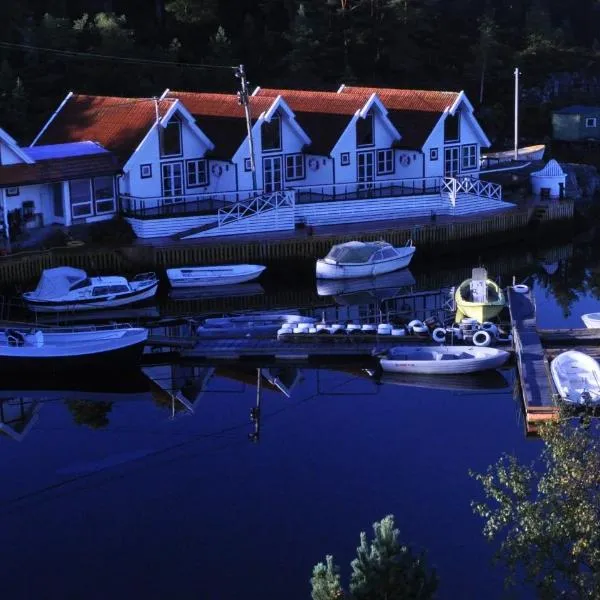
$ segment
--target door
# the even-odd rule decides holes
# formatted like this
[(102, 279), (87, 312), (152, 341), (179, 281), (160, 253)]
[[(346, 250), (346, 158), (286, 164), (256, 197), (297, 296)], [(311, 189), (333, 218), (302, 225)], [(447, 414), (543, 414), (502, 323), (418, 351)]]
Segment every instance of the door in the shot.
[(173, 163), (166, 163), (162, 164), (162, 187), (165, 204), (171, 204), (183, 201), (183, 170), (181, 162), (175, 162)]
[(357, 153), (357, 173), (358, 189), (360, 190), (373, 189), (374, 173), (374, 151), (367, 151)]
[(272, 157), (263, 157), (263, 185), (265, 193), (280, 191), (282, 188), (282, 156), (274, 156)]
[(459, 164), (460, 147), (454, 146), (445, 148), (444, 175), (447, 177), (454, 177), (458, 175), (460, 171)]

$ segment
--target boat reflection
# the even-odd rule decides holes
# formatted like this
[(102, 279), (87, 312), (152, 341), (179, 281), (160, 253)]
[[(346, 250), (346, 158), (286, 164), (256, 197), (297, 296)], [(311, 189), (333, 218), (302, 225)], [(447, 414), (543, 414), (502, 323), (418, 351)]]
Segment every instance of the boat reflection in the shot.
[(187, 300), (237, 297), (263, 295), (265, 292), (264, 288), (258, 282), (250, 283), (251, 282), (231, 285), (213, 286), (190, 288), (172, 288), (169, 292), (169, 298), (173, 300)]
[(402, 270), (370, 278), (362, 278), (331, 280), (317, 280), (317, 295), (322, 296), (333, 296), (337, 304), (367, 304), (392, 298), (412, 292), (412, 288), (416, 283), (415, 279), (409, 269)]
[(500, 371), (496, 370), (485, 371), (485, 372), (455, 375), (429, 375), (376, 373), (372, 376), (376, 382), (385, 385), (392, 385), (458, 392), (496, 391), (507, 389), (511, 385)]

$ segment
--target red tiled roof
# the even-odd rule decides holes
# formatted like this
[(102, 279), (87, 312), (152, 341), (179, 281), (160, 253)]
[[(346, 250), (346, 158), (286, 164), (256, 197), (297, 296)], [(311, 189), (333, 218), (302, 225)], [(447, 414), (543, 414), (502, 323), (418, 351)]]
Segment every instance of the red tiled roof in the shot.
[(7, 187), (20, 186), (41, 183), (48, 183), (105, 175), (115, 175), (120, 169), (116, 157), (106, 151), (98, 154), (73, 157), (58, 158), (38, 161), (33, 164), (0, 165), (0, 187)]
[(111, 97), (83, 95), (72, 95), (52, 121), (37, 142), (38, 145), (92, 140), (97, 142), (117, 155), (122, 163), (126, 162), (156, 120), (156, 103), (160, 117), (164, 116), (174, 101), (169, 98), (156, 102), (152, 99)]
[[(169, 91), (166, 98), (178, 98), (194, 117), (198, 126), (215, 145), (215, 149), (209, 153), (212, 156), (229, 161), (247, 136), (244, 108), (239, 102), (236, 94), (227, 94), (195, 92)], [(249, 97), (249, 103), (251, 118), (256, 119), (273, 105), (274, 98), (267, 98)]]
[(440, 113), (451, 107), (459, 96), (459, 92), (424, 90), (413, 90), (389, 88), (364, 87), (344, 86), (339, 94), (343, 96), (355, 96), (367, 98), (373, 93), (377, 94), (386, 108), (390, 110), (404, 110), (430, 112), (435, 112)]
[(263, 88), (259, 88), (256, 94), (255, 98), (264, 97), (274, 97), (281, 95), (294, 112), (302, 112), (345, 115), (352, 116), (364, 106), (368, 97), (363, 99), (357, 95), (348, 94), (344, 95), (333, 92)]

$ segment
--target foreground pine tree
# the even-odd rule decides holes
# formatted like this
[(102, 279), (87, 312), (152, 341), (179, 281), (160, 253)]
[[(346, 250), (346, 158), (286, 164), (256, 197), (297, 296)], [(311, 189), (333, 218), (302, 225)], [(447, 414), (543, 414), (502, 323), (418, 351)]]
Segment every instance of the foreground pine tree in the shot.
[(357, 558), (351, 562), (352, 571), (348, 594), (345, 593), (341, 585), (338, 567), (334, 564), (332, 556), (328, 555), (325, 563), (319, 563), (314, 568), (311, 580), (313, 600), (338, 600), (345, 598), (352, 600), (430, 600), (437, 588), (438, 582), (435, 573), (427, 568), (422, 556), (415, 556), (409, 548), (400, 544), (398, 540), (399, 532), (394, 526), (394, 517), (389, 515), (380, 521), (373, 524), (374, 538), (370, 543), (365, 532), (360, 533), (360, 545), (357, 549)]

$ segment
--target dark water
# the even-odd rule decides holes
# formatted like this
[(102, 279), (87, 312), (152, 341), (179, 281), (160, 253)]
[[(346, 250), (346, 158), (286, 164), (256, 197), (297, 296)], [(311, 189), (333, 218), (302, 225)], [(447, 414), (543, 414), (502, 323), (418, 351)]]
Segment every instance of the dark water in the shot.
[[(191, 411), (142, 379), (78, 383), (9, 380), (1, 382), (5, 422), (24, 414), (28, 424), (20, 440), (0, 435), (0, 533), (0, 561), (4, 596), (14, 600), (24, 598), (98, 599), (115, 598), (231, 600), (241, 598), (305, 599), (310, 595), (309, 580), (313, 564), (332, 552), (346, 575), (362, 529), (370, 530), (373, 521), (393, 512), (404, 542), (425, 551), (440, 577), (439, 599), (502, 598), (504, 572), (490, 563), (494, 549), (481, 535), (481, 523), (472, 513), (470, 502), (480, 497), (479, 487), (468, 475), (468, 469), (483, 470), (505, 451), (530, 460), (540, 451), (539, 442), (525, 437), (519, 402), (513, 398), (511, 369), (501, 372), (507, 385), (498, 389), (498, 382), (472, 381), (463, 389), (426, 389), (385, 382), (377, 386), (358, 366), (344, 369), (286, 369), (282, 376), (292, 390), (289, 398), (264, 380), (259, 442), (249, 440), (256, 427), (248, 416), (256, 401), (256, 368), (237, 365), (195, 371), (207, 382), (198, 395), (187, 390)], [(533, 277), (541, 327), (582, 326), (578, 315), (597, 309), (594, 246), (587, 240), (537, 252), (489, 257), (490, 273), (503, 279)], [(433, 271), (431, 263), (414, 265), (415, 289), (458, 277), (473, 266), (466, 258)], [(152, 377), (166, 389), (179, 386), (169, 366), (152, 369)], [(317, 303), (313, 280), (296, 285), (297, 296)], [(271, 281), (264, 293), (281, 300)], [(16, 420), (3, 431), (20, 430)]]

